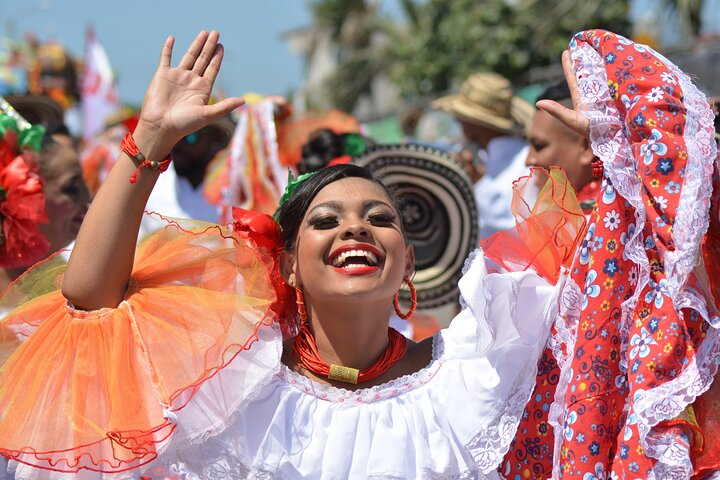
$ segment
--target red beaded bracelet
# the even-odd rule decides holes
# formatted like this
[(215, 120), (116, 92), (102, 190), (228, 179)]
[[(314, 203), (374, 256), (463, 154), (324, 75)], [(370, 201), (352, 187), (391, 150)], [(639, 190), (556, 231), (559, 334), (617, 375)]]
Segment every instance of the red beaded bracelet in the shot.
[(159, 162), (154, 160), (152, 161), (147, 160), (135, 143), (131, 133), (127, 133), (121, 143), (121, 150), (139, 163), (137, 170), (130, 176), (130, 183), (135, 184), (140, 171), (145, 167), (149, 167), (151, 170), (158, 171), (160, 173), (165, 172), (169, 167), (172, 157), (170, 153), (167, 158)]

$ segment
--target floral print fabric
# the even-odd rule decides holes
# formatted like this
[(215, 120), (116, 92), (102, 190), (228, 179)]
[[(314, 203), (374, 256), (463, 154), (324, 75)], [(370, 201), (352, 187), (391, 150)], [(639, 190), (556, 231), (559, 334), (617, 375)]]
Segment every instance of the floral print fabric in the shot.
[(704, 97), (678, 68), (650, 49), (603, 30), (577, 33), (570, 46), (585, 115), (590, 119), (590, 136), (595, 154), (603, 161), (605, 171), (597, 203), (571, 269), (571, 279), (563, 291), (554, 350), (561, 373), (549, 419), (555, 430), (554, 478), (590, 480), (612, 478), (690, 478), (693, 474), (692, 453), (694, 437), (692, 425), (677, 418), (700, 395), (710, 387), (720, 356), (717, 312), (694, 270), (708, 224), (713, 169), (717, 158), (711, 112)]

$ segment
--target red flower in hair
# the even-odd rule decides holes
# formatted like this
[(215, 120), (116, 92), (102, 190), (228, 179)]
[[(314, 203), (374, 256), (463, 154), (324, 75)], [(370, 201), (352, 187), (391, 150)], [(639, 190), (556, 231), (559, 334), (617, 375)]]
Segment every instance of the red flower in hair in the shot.
[(282, 247), (282, 232), (278, 224), (273, 217), (266, 214), (234, 207), (232, 211), (234, 221), (233, 226), (235, 232), (241, 237), (252, 241), (264, 262), (270, 274), (270, 279), (276, 294), (276, 301), (270, 306), (280, 323), (283, 334), (286, 337), (296, 334), (298, 329), (296, 297), (294, 289), (286, 283), (280, 272), (279, 257)]
[(26, 266), (39, 261), (48, 251), (51, 246), (39, 229), (39, 224), (47, 222), (45, 207), (45, 198), (41, 179), (29, 165), (36, 165), (34, 152), (28, 151), (26, 155), (18, 154), (17, 143), (17, 135), (12, 129), (7, 129), (0, 143), (0, 214), (2, 225), (0, 251), (0, 268), (10, 268)]

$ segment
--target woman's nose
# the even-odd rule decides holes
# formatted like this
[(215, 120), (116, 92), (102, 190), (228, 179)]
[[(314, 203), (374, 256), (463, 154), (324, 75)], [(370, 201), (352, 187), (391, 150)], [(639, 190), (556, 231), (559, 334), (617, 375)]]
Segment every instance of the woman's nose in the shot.
[(370, 237), (370, 232), (366, 225), (362, 221), (356, 220), (358, 221), (350, 221), (343, 227), (342, 236), (343, 239), (357, 238), (361, 238), (365, 239)]

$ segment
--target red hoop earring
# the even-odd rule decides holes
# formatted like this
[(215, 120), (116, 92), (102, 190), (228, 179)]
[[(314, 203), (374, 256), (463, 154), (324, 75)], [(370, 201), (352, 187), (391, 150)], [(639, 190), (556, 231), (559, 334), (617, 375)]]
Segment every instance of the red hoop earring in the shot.
[(305, 305), (304, 295), (301, 288), (295, 288), (296, 294), (296, 302), (298, 310), (298, 314), (302, 324), (306, 323), (308, 319), (307, 312)]
[(407, 284), (411, 294), (410, 307), (407, 313), (405, 314), (400, 310), (399, 299), (399, 292), (396, 293), (394, 297), (394, 309), (399, 318), (406, 320), (409, 320), (415, 312), (417, 305), (417, 297), (416, 290), (412, 282), (409, 278), (404, 278), (404, 282)]

